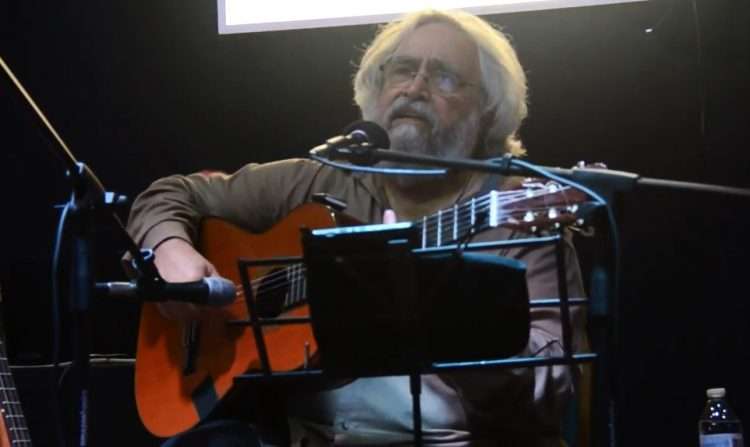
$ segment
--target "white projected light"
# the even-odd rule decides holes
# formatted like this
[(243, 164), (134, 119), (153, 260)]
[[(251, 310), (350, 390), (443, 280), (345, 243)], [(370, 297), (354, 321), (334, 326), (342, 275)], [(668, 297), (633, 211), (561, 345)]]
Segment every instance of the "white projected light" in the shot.
[(383, 0), (368, 2), (328, 0), (273, 0), (269, 1), (249, 0), (217, 0), (219, 34), (225, 34), (338, 26), (386, 22), (404, 13), (427, 8), (444, 9), (461, 9), (477, 14), (490, 14), (608, 4), (634, 2), (646, 0), (432, 0)]

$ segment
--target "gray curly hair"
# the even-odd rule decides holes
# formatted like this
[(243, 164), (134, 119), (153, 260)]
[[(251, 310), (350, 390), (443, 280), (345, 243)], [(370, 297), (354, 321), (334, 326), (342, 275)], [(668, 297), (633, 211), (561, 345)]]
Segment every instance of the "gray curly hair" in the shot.
[(485, 140), (477, 157), (488, 157), (504, 154), (523, 155), (525, 151), (518, 135), (518, 129), (528, 112), (526, 100), (527, 86), (525, 73), (509, 40), (501, 31), (477, 16), (459, 10), (447, 11), (425, 10), (405, 15), (401, 18), (382, 27), (363, 55), (354, 79), (354, 98), (361, 111), (363, 119), (370, 120), (376, 116), (377, 99), (384, 84), (380, 67), (395, 51), (406, 36), (421, 26), (429, 23), (440, 22), (451, 24), (471, 38), (478, 47), (483, 97), (482, 104), (482, 116), (486, 118), (484, 131)]

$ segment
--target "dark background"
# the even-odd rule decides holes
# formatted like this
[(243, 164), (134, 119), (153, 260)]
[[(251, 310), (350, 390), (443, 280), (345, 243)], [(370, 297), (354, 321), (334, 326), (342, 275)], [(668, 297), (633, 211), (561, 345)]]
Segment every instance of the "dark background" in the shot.
[[(11, 1), (0, 1), (0, 53), (44, 110), (78, 158), (88, 163), (109, 189), (134, 197), (157, 177), (206, 169), (233, 171), (245, 163), (306, 155), (306, 151), (357, 118), (350, 87), (353, 63), (374, 33), (375, 25), (221, 36), (217, 34), (216, 3), (161, 0), (148, 2)], [(521, 132), (533, 163), (568, 166), (579, 160), (604, 161), (612, 168), (637, 172), (644, 176), (750, 187), (749, 129), (750, 103), (750, 2), (743, 0), (665, 1), (489, 16), (511, 36), (530, 81), (530, 116)], [(696, 445), (698, 419), (707, 386), (726, 386), (736, 411), (750, 425), (749, 344), (747, 266), (749, 201), (693, 192), (640, 190), (622, 197), (619, 213), (622, 240), (623, 276), (620, 313), (620, 423), (623, 445)], [(0, 251), (3, 315), (12, 365), (48, 364), (51, 354), (50, 262), (57, 212), (52, 206), (67, 199), (68, 188), (59, 164), (53, 160), (32, 120), (4, 78), (0, 84), (0, 166), (3, 170)], [(156, 442), (140, 426), (132, 399), (132, 371), (129, 366), (94, 369), (92, 440), (94, 445), (145, 445)], [(133, 356), (137, 331), (138, 308), (134, 304), (97, 301), (93, 313), (92, 351)], [(38, 445), (55, 445), (49, 369), (13, 368), (33, 435)], [(109, 226), (97, 228), (98, 279), (123, 279), (117, 260), (124, 249)], [(588, 241), (581, 245), (584, 266), (599, 242)], [(67, 334), (63, 334), (63, 358), (69, 358)]]

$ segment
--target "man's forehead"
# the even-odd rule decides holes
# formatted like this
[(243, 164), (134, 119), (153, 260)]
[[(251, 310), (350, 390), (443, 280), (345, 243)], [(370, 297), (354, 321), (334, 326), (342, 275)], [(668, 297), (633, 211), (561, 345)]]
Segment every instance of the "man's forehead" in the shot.
[(465, 33), (451, 24), (443, 22), (433, 22), (420, 26), (406, 36), (394, 52), (393, 57), (409, 57), (417, 59), (424, 59), (470, 70), (478, 66), (478, 53), (476, 45)]

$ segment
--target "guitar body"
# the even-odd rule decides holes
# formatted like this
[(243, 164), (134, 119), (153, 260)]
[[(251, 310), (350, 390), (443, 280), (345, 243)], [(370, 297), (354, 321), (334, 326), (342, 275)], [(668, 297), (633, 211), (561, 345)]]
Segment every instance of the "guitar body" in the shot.
[[(191, 428), (207, 416), (231, 388), (235, 377), (248, 371), (261, 369), (252, 329), (247, 326), (231, 326), (226, 323), (231, 320), (245, 320), (249, 318), (244, 294), (240, 294), (231, 305), (220, 308), (206, 308), (204, 317), (196, 324), (175, 321), (164, 318), (155, 303), (144, 303), (141, 312), (135, 371), (135, 394), (139, 415), (146, 428), (156, 436), (169, 437)], [(337, 218), (329, 208), (314, 203), (300, 206), (264, 234), (252, 234), (219, 219), (209, 218), (202, 223), (199, 250), (217, 269), (221, 275), (239, 286), (242, 282), (237, 267), (238, 258), (261, 259), (302, 255), (300, 228), (319, 228), (336, 226)], [(286, 371), (299, 368), (306, 363), (306, 357), (317, 349), (310, 325), (295, 324), (264, 328), (264, 334), (272, 371)], [(309, 316), (308, 305), (301, 305), (286, 312), (281, 316)], [(269, 267), (250, 268), (250, 281), (268, 273)], [(193, 343), (192, 367), (186, 370), (190, 348), (185, 341), (192, 332)]]

